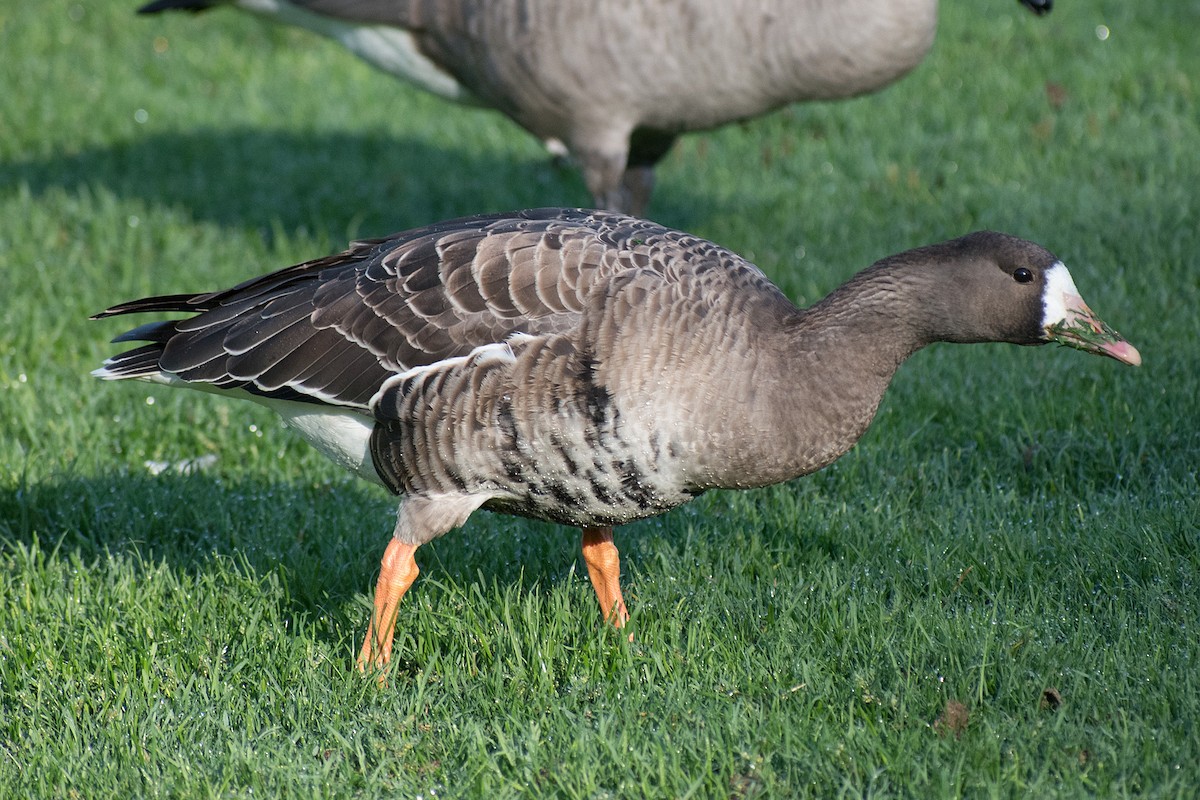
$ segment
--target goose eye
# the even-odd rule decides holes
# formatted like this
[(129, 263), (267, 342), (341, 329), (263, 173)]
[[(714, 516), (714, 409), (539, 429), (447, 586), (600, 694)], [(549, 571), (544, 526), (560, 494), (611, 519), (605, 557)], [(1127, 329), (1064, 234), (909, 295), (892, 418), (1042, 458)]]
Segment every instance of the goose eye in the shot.
[(1018, 268), (1013, 274), (1014, 279), (1019, 283), (1030, 283), (1033, 279), (1033, 273), (1028, 268)]

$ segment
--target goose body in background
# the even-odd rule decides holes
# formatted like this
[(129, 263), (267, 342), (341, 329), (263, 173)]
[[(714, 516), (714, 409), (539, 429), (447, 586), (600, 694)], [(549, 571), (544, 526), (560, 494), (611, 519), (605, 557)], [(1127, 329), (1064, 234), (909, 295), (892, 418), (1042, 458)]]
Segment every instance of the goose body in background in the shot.
[(913, 352), (933, 342), (1063, 343), (1137, 365), (1138, 352), (1096, 318), (1080, 297), (1065, 266), (1043, 247), (1011, 236), (986, 231), (884, 258), (808, 309), (797, 309), (755, 265), (708, 241), (628, 216), (563, 208), (457, 219), (372, 241), (217, 292), (154, 297), (113, 306), (96, 318), (139, 312), (183, 312), (185, 318), (148, 323), (115, 339), (145, 344), (111, 358), (93, 374), (109, 380), (133, 378), (248, 397), (274, 409), (332, 460), (402, 496), (393, 537), (383, 557), (372, 621), (358, 660), (362, 668), (384, 666), (390, 657), (397, 604), (417, 576), (416, 547), (460, 525), (479, 507), (583, 528), (583, 552), (602, 610), (618, 626), (627, 620), (611, 527), (662, 513), (714, 488), (753, 488), (819, 470), (847, 451), (866, 430), (896, 369)]
[[(561, 143), (579, 165), (597, 207), (642, 214), (652, 191), (654, 165), (665, 155), (678, 135), (760, 115), (793, 102), (847, 98), (879, 89), (904, 76), (922, 61), (933, 43), (937, 20), (937, 0), (692, 0), (662, 3), (621, 3), (572, 0), (158, 0), (139, 9), (144, 14), (176, 9), (196, 11), (227, 4), (329, 36), (377, 67), (445, 98), (495, 108), (544, 141)], [(1049, 11), (1052, 0), (1020, 0), (1038, 14)]]

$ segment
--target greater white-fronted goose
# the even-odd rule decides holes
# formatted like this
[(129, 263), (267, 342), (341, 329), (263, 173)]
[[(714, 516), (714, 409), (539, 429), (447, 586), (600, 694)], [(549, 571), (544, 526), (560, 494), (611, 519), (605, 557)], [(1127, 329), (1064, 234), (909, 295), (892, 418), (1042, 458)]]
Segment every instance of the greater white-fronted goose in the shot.
[(712, 488), (752, 488), (780, 482), (820, 469), (847, 451), (865, 431), (895, 370), (913, 352), (933, 342), (1062, 343), (1137, 366), (1140, 354), (1089, 311), (1062, 262), (1038, 245), (1001, 233), (981, 232), (884, 258), (808, 309), (798, 309), (751, 263), (709, 241), (632, 217), (583, 210), (541, 209), (449, 221), (352, 246), (343, 253), (296, 265), (223, 291), (155, 297), (115, 305), (95, 318), (139, 312), (184, 312), (187, 318), (145, 324), (115, 339), (147, 343), (109, 359), (93, 374), (108, 380), (134, 378), (249, 397), (273, 409), (336, 463), (403, 496), (376, 589), (375, 611), (358, 660), (361, 668), (382, 667), (390, 658), (397, 605), (419, 572), (413, 555), (420, 545), (460, 525), (479, 507), (583, 528), (583, 552), (602, 611), (618, 627), (627, 620), (611, 526), (663, 513)]
[[(544, 141), (561, 143), (578, 162), (597, 207), (642, 214), (652, 192), (654, 168), (680, 133), (707, 129), (759, 115), (794, 102), (846, 98), (880, 89), (911, 71), (929, 53), (937, 26), (937, 0), (697, 0), (642, 4), (548, 0), (158, 0), (139, 9), (144, 14), (176, 9), (198, 11), (229, 4), (331, 37), (374, 66), (441, 96), (498, 110)], [(1053, 0), (1020, 0), (1038, 15), (1049, 11)]]

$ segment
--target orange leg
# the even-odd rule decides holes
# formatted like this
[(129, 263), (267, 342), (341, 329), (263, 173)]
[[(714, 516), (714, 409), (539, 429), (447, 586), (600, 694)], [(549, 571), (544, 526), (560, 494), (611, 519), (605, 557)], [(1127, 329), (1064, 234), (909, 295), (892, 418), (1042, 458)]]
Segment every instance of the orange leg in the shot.
[(406, 592), (418, 576), (419, 570), (414, 558), (417, 545), (407, 544), (393, 538), (385, 551), (376, 590), (373, 615), (357, 661), (360, 671), (385, 668), (390, 660), (398, 605)]
[(620, 571), (619, 553), (613, 542), (611, 527), (583, 529), (582, 550), (590, 578), (600, 604), (605, 619), (618, 628), (623, 627), (628, 620), (629, 616), (619, 585)]

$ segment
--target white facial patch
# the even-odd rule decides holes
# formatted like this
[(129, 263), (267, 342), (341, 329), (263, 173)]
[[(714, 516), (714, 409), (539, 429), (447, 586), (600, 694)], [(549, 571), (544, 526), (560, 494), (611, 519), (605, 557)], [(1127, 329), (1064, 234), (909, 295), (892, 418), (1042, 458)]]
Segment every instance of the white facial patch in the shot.
[(1043, 295), (1044, 310), (1043, 327), (1066, 321), (1080, 308), (1084, 306), (1082, 299), (1066, 266), (1061, 261), (1057, 261), (1045, 272), (1045, 283)]

